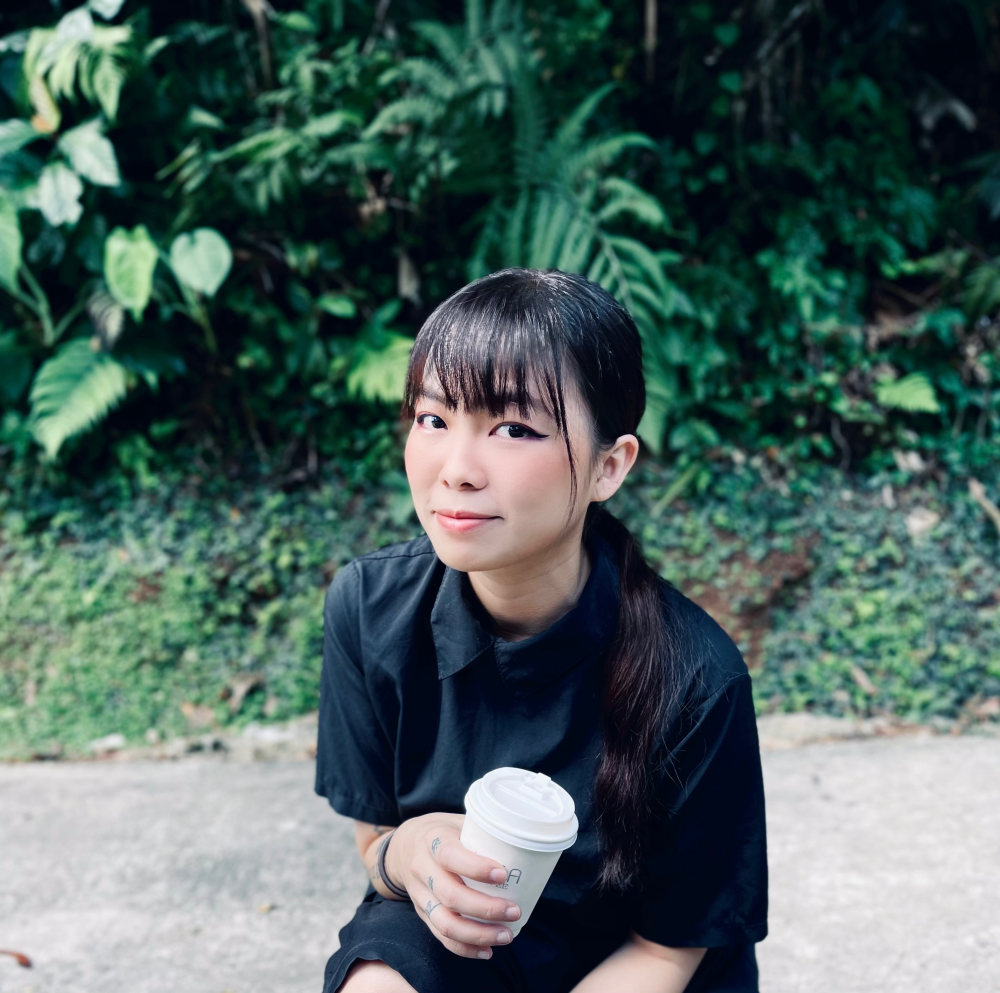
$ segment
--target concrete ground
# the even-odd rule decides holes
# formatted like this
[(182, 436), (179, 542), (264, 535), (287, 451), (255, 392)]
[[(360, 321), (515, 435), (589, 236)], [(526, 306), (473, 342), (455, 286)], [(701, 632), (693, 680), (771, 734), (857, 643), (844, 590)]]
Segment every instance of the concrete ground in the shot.
[[(47, 763), (0, 766), (0, 946), (30, 955), (31, 970), (0, 955), (0, 993), (320, 993), (325, 961), (366, 886), (366, 875), (353, 849), (351, 825), (312, 793), (312, 764), (306, 761), (253, 762), (198, 756), (178, 761)], [(1000, 990), (1000, 738), (907, 736), (769, 748), (763, 751), (768, 810), (771, 912), (769, 937), (758, 948), (763, 993), (996, 993)]]

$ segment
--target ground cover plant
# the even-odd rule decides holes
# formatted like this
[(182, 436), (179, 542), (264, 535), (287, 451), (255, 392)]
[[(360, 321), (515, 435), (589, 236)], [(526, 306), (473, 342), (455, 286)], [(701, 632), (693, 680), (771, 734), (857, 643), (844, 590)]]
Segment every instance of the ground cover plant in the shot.
[[(134, 744), (310, 712), (317, 706), (324, 590), (338, 567), (358, 554), (420, 532), (402, 480), (377, 488), (334, 477), (287, 492), (191, 475), (167, 478), (127, 501), (116, 495), (36, 500), (29, 514), (7, 502), (0, 549), (0, 758), (86, 754), (89, 742), (116, 733)], [(968, 490), (968, 467), (890, 462), (868, 479), (853, 478), (836, 468), (795, 463), (779, 451), (749, 455), (731, 446), (683, 467), (666, 468), (649, 459), (614, 506), (636, 532), (661, 573), (712, 613), (735, 638), (753, 672), (758, 711), (795, 710), (971, 725), (1000, 718), (1000, 560), (997, 528)], [(1000, 478), (995, 463), (976, 469), (993, 501), (1000, 499)]]

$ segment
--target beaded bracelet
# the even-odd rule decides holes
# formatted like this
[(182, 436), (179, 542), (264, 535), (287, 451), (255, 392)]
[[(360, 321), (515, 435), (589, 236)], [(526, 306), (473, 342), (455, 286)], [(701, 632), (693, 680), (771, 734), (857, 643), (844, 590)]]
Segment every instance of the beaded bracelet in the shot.
[(405, 899), (410, 899), (408, 892), (404, 889), (399, 887), (390, 880), (386, 871), (385, 862), (385, 853), (387, 849), (389, 841), (394, 833), (394, 831), (388, 833), (380, 845), (377, 854), (377, 862), (378, 872), (382, 880), (390, 891), (394, 894)]

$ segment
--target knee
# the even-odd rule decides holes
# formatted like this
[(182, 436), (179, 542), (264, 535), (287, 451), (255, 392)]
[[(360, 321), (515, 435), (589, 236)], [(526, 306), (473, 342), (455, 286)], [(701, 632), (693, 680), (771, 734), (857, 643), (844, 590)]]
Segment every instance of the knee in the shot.
[(417, 993), (395, 970), (380, 960), (364, 960), (358, 959), (352, 964), (338, 990), (342, 993)]

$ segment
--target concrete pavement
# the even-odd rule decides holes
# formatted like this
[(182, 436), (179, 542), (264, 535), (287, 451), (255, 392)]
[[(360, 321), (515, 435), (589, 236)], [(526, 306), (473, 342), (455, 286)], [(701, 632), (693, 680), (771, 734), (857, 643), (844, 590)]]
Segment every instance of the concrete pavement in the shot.
[[(0, 765), (0, 947), (25, 952), (34, 960), (30, 971), (0, 955), (0, 993), (320, 993), (324, 963), (367, 883), (353, 847), (351, 825), (312, 793), (312, 764), (304, 761), (248, 762), (195, 756), (181, 761)], [(807, 745), (764, 751), (771, 878), (770, 936), (759, 947), (763, 993), (1000, 993), (1000, 742), (997, 738), (906, 736)]]

